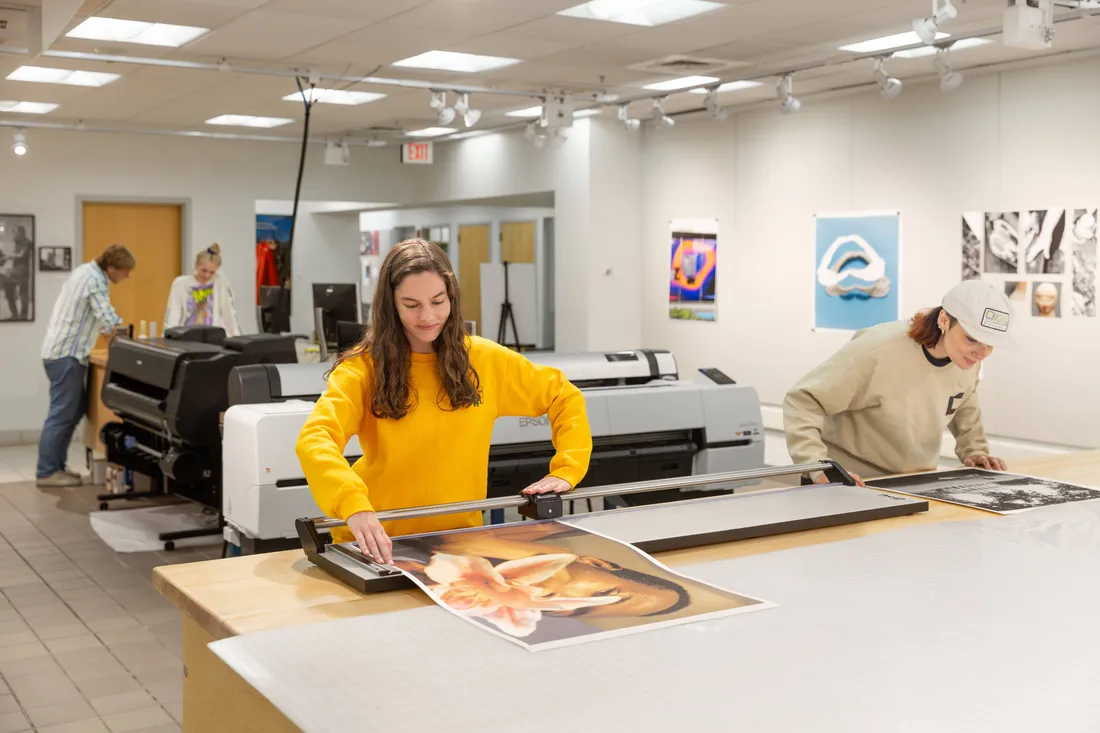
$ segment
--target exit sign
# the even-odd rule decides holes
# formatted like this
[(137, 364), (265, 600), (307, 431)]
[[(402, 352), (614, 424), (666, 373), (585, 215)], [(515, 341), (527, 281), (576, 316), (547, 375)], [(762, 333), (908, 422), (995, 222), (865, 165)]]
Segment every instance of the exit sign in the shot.
[(433, 142), (407, 142), (402, 145), (402, 163), (413, 164), (432, 164), (433, 160)]

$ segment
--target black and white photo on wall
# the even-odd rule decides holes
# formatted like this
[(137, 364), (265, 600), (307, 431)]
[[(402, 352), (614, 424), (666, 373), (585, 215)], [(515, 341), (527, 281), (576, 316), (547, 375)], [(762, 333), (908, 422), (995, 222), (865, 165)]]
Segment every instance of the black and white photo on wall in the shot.
[(1072, 255), (1073, 268), (1072, 273), (1073, 291), (1072, 312), (1075, 317), (1096, 317), (1097, 234), (1097, 209), (1077, 209), (1073, 211), (1069, 229), (1073, 238)]
[(71, 271), (71, 247), (39, 247), (38, 254), (39, 270), (45, 272), (66, 272)]
[(34, 303), (35, 271), (34, 264), (35, 220), (34, 215), (0, 214), (0, 297), (0, 322), (34, 322)]

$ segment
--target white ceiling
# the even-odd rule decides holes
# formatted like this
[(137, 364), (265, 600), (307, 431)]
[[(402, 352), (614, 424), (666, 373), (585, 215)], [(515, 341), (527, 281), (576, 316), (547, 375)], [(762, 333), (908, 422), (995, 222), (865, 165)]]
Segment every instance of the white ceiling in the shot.
[[(209, 27), (212, 31), (181, 49), (60, 38), (50, 50), (208, 63), (225, 60), (231, 68), (310, 71), (356, 78), (369, 76), (429, 82), (441, 88), (458, 84), (532, 93), (532, 98), (481, 93), (471, 95), (471, 103), (484, 111), (478, 129), (517, 123), (503, 112), (536, 104), (538, 93), (558, 88), (576, 94), (598, 92), (628, 98), (650, 95), (641, 85), (682, 74), (657, 74), (637, 67), (674, 54), (726, 61), (721, 80), (761, 76), (764, 87), (721, 95), (721, 103), (734, 106), (774, 99), (775, 75), (787, 69), (849, 58), (838, 45), (909, 30), (912, 19), (930, 14), (932, 0), (724, 0), (726, 8), (706, 15), (652, 28), (554, 15), (580, 0), (94, 0), (86, 3), (69, 28), (88, 15)], [(0, 100), (52, 102), (61, 106), (48, 116), (4, 114), (0, 122), (82, 121), (88, 125), (288, 136), (300, 135), (304, 106), (280, 98), (298, 89), (293, 77), (41, 57), (38, 65), (119, 73), (124, 77), (100, 89), (8, 81), (4, 78), (28, 58), (0, 53)], [(311, 117), (311, 134), (393, 138), (403, 131), (436, 124), (427, 89), (322, 80), (320, 86), (382, 92), (387, 98), (359, 106), (314, 105)], [(1100, 16), (1081, 12), (1083, 19), (1059, 24), (1053, 51), (1031, 52), (1005, 47), (997, 35), (992, 44), (952, 54), (958, 70), (1100, 47)], [(519, 64), (476, 75), (451, 74), (389, 66), (394, 62), (433, 49), (522, 58)], [(871, 83), (871, 59), (807, 69), (794, 76), (797, 96)], [(955, 0), (960, 15), (943, 29), (955, 35), (1000, 28), (1005, 0)], [(270, 131), (205, 125), (204, 120), (223, 114), (292, 117), (296, 122)], [(932, 58), (890, 60), (889, 73), (903, 80), (933, 75)], [(701, 95), (679, 93), (667, 99), (666, 113), (700, 108)], [(648, 117), (649, 101), (633, 104), (632, 115)], [(3, 6), (37, 6), (39, 2), (0, 0)]]

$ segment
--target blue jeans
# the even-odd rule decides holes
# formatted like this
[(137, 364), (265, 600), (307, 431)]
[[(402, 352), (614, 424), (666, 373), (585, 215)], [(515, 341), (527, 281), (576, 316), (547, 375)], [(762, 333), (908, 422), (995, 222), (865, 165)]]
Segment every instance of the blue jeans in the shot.
[(86, 366), (72, 356), (58, 359), (44, 361), (45, 371), (50, 383), (50, 406), (40, 439), (36, 474), (37, 478), (44, 478), (65, 469), (69, 446), (74, 431), (85, 411), (85, 382)]

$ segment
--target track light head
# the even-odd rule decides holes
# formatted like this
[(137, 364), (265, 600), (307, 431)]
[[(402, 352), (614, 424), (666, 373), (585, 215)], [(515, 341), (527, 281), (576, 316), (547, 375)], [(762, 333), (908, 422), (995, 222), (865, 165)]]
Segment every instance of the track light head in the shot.
[(26, 140), (26, 132), (22, 128), (15, 130), (13, 142), (13, 153), (18, 156), (25, 155), (28, 150)]
[(957, 16), (957, 11), (950, 0), (933, 0), (933, 13), (930, 17), (915, 19), (912, 24), (913, 30), (924, 44), (933, 44), (941, 25)]
[(777, 97), (780, 101), (780, 111), (784, 114), (791, 114), (800, 110), (802, 102), (793, 96), (793, 74), (788, 73), (781, 77), (776, 87), (776, 93)]
[(953, 71), (951, 67), (949, 51), (942, 48), (937, 52), (934, 64), (936, 70), (940, 77), (940, 86), (942, 91), (947, 92), (953, 91), (960, 87), (964, 80), (964, 75), (960, 72)]
[(889, 77), (885, 69), (883, 58), (876, 58), (875, 65), (874, 78), (880, 89), (880, 96), (884, 99), (894, 99), (901, 93), (903, 86), (901, 81), (893, 77)]
[(466, 92), (459, 95), (453, 108), (454, 113), (461, 116), (466, 127), (473, 127), (481, 117), (481, 111), (470, 107), (469, 102), (469, 96)]
[(625, 126), (629, 130), (636, 130), (640, 128), (641, 124), (641, 120), (637, 119), (631, 119), (629, 116), (629, 104), (624, 103), (618, 106), (617, 120)]

